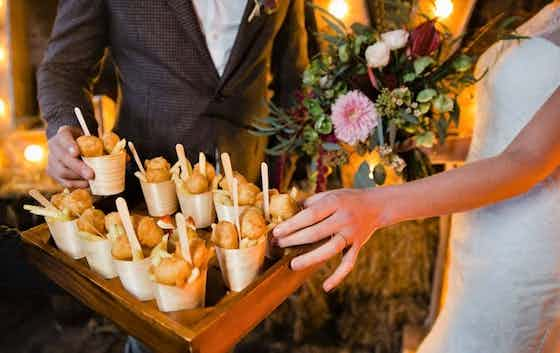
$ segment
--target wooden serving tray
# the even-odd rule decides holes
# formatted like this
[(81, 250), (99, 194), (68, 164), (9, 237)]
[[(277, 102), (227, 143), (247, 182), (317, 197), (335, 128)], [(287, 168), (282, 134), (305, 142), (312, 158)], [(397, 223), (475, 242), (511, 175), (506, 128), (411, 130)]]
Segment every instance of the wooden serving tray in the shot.
[(57, 249), (51, 240), (47, 225), (43, 224), (22, 233), (28, 260), (48, 277), (93, 310), (110, 319), (127, 333), (139, 339), (155, 352), (173, 353), (196, 352), (208, 353), (213, 352), (227, 352), (243, 337), (268, 315), (302, 284), (316, 268), (311, 268), (305, 271), (294, 272), (289, 269), (290, 260), (294, 257), (297, 251), (267, 266), (263, 274), (241, 293), (228, 292), (224, 285), (218, 268), (209, 268), (207, 286), (206, 308), (168, 313), (160, 312), (157, 308), (155, 301), (141, 302), (126, 291), (122, 286), (118, 278), (106, 280), (89, 268), (85, 260), (74, 260)]

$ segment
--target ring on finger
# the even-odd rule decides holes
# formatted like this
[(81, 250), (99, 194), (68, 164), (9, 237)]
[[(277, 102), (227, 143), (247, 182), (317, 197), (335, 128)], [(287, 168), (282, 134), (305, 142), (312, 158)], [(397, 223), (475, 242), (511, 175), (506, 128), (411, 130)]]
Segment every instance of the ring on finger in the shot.
[(347, 239), (347, 238), (342, 235), (341, 233), (338, 233), (334, 236), (339, 236), (344, 242), (344, 249), (346, 249), (350, 244)]

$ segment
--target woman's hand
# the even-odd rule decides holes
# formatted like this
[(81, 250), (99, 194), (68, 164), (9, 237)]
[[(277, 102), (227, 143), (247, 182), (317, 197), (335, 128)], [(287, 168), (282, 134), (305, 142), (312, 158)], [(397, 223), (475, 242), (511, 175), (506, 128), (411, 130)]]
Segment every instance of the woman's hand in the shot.
[(341, 252), (345, 249), (349, 248), (344, 255), (342, 261), (334, 273), (324, 282), (323, 287), (325, 291), (329, 291), (338, 285), (352, 270), (360, 250), (376, 229), (385, 225), (383, 207), (382, 193), (380, 189), (363, 190), (343, 189), (314, 195), (305, 202), (305, 209), (289, 220), (276, 227), (273, 233), (280, 248), (313, 243), (329, 238), (331, 239), (316, 249), (300, 256), (292, 260), (291, 267), (295, 270), (300, 270), (325, 261)]

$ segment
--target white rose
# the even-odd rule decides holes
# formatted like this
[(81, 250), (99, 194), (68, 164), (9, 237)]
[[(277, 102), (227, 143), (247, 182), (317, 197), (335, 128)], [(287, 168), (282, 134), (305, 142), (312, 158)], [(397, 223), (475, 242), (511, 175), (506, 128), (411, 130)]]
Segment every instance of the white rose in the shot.
[(382, 41), (392, 50), (400, 49), (406, 46), (408, 41), (409, 35), (408, 31), (402, 30), (395, 30), (381, 34)]
[(390, 57), (390, 48), (384, 42), (380, 41), (370, 46), (366, 49), (365, 56), (367, 63), (368, 67), (375, 68), (380, 68), (385, 66), (389, 63)]

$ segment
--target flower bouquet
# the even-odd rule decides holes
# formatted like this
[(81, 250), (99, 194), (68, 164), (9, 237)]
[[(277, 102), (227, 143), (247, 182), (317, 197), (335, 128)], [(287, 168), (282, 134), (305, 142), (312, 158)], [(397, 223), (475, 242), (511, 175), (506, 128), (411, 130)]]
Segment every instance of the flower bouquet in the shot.
[(449, 49), (457, 44), (432, 18), (412, 29), (397, 29), (382, 33), (368, 26), (354, 23), (350, 28), (324, 10), (316, 8), (325, 14), (324, 18), (332, 32), (320, 34), (328, 44), (328, 49), (314, 57), (303, 74), (302, 85), (295, 96), (295, 105), (286, 111), (271, 105), (271, 116), (254, 124), (254, 134), (274, 137), (268, 154), (285, 157), (295, 155), (309, 161), (310, 179), (316, 186), (315, 191), (323, 191), (326, 187), (326, 177), (334, 168), (346, 164), (351, 153), (363, 155), (369, 152), (378, 153), (378, 163), (363, 161), (354, 178), (354, 187), (367, 187), (384, 184), (389, 167), (406, 181), (430, 174), (430, 163), (422, 149), (444, 142), (451, 126), (458, 126), (460, 111), (456, 98), (464, 88), (476, 82), (473, 72), (474, 58), (461, 49), (449, 55)]

